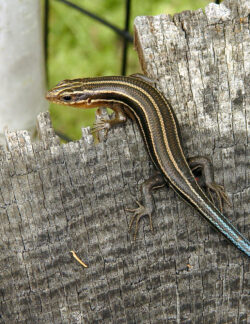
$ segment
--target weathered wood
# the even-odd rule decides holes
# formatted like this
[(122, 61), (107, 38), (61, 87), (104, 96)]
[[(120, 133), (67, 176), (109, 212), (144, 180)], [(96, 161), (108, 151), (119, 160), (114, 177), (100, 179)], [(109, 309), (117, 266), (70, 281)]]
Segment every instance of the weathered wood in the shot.
[[(142, 200), (138, 185), (150, 176), (153, 170), (136, 125), (131, 122), (111, 131), (106, 142), (95, 145), (88, 129), (83, 129), (83, 138), (79, 141), (61, 145), (55, 135), (47, 113), (39, 115), (37, 122), (42, 141), (32, 143), (26, 131), (9, 132), (6, 136), (8, 151), (0, 147), (0, 178), (1, 252), (0, 273), (1, 323), (237, 323), (247, 323), (249, 261), (208, 224), (202, 217), (178, 197), (172, 190), (162, 189), (155, 192), (154, 234), (150, 232), (148, 218), (142, 219), (137, 241), (133, 242), (132, 235), (127, 231), (131, 215), (124, 208), (136, 206), (134, 199)], [(224, 185), (233, 204), (233, 208), (225, 207), (225, 214), (245, 236), (249, 236), (249, 199), (250, 187), (247, 165), (249, 154), (248, 126), (250, 97), (249, 76), (249, 6), (247, 1), (226, 1), (219, 6), (212, 4), (204, 11), (186, 12), (173, 16), (139, 17), (135, 20), (136, 45), (144, 71), (157, 81), (157, 85), (171, 102), (179, 118), (187, 156), (204, 155), (212, 157), (215, 168), (216, 181)], [(84, 269), (72, 256), (71, 250), (75, 250), (77, 254), (89, 267)]]

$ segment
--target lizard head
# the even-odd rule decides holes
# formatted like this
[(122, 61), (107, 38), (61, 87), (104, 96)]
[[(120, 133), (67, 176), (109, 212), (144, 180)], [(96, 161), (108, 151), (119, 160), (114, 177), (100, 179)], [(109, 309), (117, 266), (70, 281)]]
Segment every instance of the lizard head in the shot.
[(84, 84), (83, 79), (74, 79), (72, 80), (64, 80), (58, 83), (58, 84), (46, 93), (46, 99), (53, 103), (64, 105), (73, 106), (77, 107), (90, 108), (96, 106), (96, 102), (94, 105), (91, 100), (95, 98), (96, 92), (89, 87)]

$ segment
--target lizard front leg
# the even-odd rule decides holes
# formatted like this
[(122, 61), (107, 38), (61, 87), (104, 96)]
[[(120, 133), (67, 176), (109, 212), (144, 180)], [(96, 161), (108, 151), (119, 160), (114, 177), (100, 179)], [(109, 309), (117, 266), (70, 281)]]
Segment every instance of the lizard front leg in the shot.
[(100, 131), (104, 130), (104, 136), (107, 137), (107, 135), (110, 129), (116, 125), (125, 123), (127, 121), (127, 117), (131, 117), (132, 118), (134, 116), (131, 116), (127, 108), (123, 104), (115, 103), (110, 103), (110, 107), (114, 112), (115, 116), (111, 119), (105, 118), (102, 117), (102, 113), (99, 107), (98, 110), (97, 108), (96, 115), (100, 117), (98, 121), (95, 123), (93, 128), (92, 129), (92, 133), (97, 133), (97, 135), (98, 135)]

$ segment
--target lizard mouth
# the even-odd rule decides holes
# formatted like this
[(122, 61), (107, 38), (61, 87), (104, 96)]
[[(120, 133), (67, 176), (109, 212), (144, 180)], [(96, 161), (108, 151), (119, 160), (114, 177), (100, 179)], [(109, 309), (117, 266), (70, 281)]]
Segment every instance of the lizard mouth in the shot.
[(45, 98), (49, 101), (53, 103), (55, 103), (63, 105), (65, 104), (66, 105), (70, 105), (70, 98), (71, 100), (70, 96), (69, 99), (63, 100), (62, 100), (55, 94), (51, 91), (48, 91), (45, 96)]
[(49, 90), (46, 94), (45, 98), (50, 101), (52, 102), (56, 102), (56, 98)]
[(45, 96), (46, 99), (49, 100), (50, 100), (50, 96), (51, 97), (49, 92), (47, 92)]

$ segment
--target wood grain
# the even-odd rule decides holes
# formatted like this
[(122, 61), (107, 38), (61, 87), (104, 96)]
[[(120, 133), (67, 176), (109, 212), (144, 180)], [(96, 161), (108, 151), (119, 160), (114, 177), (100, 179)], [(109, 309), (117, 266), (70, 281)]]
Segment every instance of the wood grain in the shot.
[[(130, 214), (124, 209), (136, 207), (135, 199), (141, 201), (140, 184), (154, 172), (153, 168), (136, 125), (130, 121), (124, 126), (116, 128), (110, 132), (107, 140), (95, 145), (88, 129), (83, 129), (82, 140), (61, 145), (53, 130), (48, 113), (38, 115), (39, 142), (32, 142), (27, 131), (14, 131), (6, 133), (7, 149), (0, 147), (0, 190), (1, 242), (0, 267), (1, 283), (0, 287), (1, 313), (0, 323), (196, 323), (247, 323), (249, 299), (249, 260), (219, 234), (195, 211), (184, 202), (170, 189), (163, 188), (154, 193), (156, 211), (153, 216), (154, 234), (150, 231), (148, 219), (142, 219), (136, 243), (128, 229)], [(137, 17), (135, 21), (136, 46), (144, 72), (157, 81), (157, 86), (171, 102), (180, 122), (184, 146), (187, 156), (204, 155), (212, 157), (217, 182), (223, 184), (232, 202), (232, 208), (225, 207), (225, 214), (240, 231), (249, 237), (250, 182), (247, 167), (249, 163), (249, 127), (250, 79), (249, 6), (248, 1), (224, 1), (219, 7), (211, 3), (205, 10), (187, 11), (173, 16)], [(89, 266), (84, 269), (72, 256), (71, 249)]]

